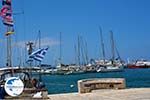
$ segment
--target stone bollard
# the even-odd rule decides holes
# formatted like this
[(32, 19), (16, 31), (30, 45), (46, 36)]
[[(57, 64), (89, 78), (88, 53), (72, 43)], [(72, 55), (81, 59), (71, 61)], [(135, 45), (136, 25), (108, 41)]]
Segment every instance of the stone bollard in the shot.
[(48, 98), (48, 91), (43, 91), (42, 94), (42, 98)]
[(79, 80), (78, 83), (78, 92), (81, 93), (87, 93), (93, 91), (91, 90), (104, 89), (125, 89), (126, 87), (125, 79), (123, 78), (99, 78), (95, 79), (89, 79)]

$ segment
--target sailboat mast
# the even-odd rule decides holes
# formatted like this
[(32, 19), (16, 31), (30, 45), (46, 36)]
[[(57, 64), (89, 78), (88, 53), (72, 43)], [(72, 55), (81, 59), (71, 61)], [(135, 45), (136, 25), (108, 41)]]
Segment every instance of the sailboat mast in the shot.
[(115, 46), (114, 42), (113, 33), (114, 32), (110, 31), (111, 40), (111, 44), (112, 54), (112, 64), (114, 64), (115, 56)]
[(75, 64), (77, 65), (78, 64), (77, 55), (77, 49), (76, 45), (74, 45), (75, 53), (75, 57), (74, 55), (75, 59)]
[(105, 64), (105, 51), (103, 38), (102, 31), (101, 27), (99, 25), (100, 36), (101, 42), (101, 46), (102, 50), (101, 48), (102, 56), (102, 58)]
[(41, 33), (39, 29), (39, 50), (41, 47)]
[[(41, 49), (41, 34), (40, 29), (38, 34), (39, 36), (39, 49)], [(39, 80), (41, 83), (42, 79), (41, 72), (40, 70), (39, 76)], [(41, 70), (41, 62), (39, 62), (39, 66)]]
[(88, 55), (87, 42), (85, 40), (85, 52), (86, 64), (90, 63), (89, 62)]
[(61, 65), (62, 61), (62, 35), (61, 31), (59, 36), (60, 46), (60, 53), (59, 62)]
[(84, 45), (82, 36), (80, 36), (81, 48), (80, 47), (81, 51), (82, 63), (83, 64), (87, 63), (86, 62), (85, 60), (84, 49)]
[(80, 36), (78, 34), (78, 65), (80, 65)]

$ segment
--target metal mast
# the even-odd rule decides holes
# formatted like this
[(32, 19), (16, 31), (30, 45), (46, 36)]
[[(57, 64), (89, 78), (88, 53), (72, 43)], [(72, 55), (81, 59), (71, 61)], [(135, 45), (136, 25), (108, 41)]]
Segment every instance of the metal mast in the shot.
[[(41, 49), (41, 33), (39, 29), (39, 32), (38, 35), (39, 35), (39, 49)], [(39, 73), (39, 80), (40, 82), (42, 81), (42, 76), (41, 76), (41, 73)], [(41, 62), (39, 62), (39, 66), (41, 70)], [(41, 71), (40, 71), (41, 72)]]
[(41, 47), (41, 33), (39, 29), (39, 50)]
[(80, 50), (81, 49), (82, 62), (83, 65), (86, 64), (86, 59), (84, 49), (85, 49), (84, 45), (83, 38), (84, 37), (80, 36), (81, 46)]
[(111, 40), (111, 44), (112, 54), (112, 64), (114, 64), (115, 56), (115, 46), (114, 42), (113, 33), (114, 32), (110, 31)]
[(30, 55), (33, 51), (33, 42), (30, 42), (30, 41), (26, 44), (28, 48), (28, 55)]
[(79, 64), (78, 63), (77, 54), (77, 49), (76, 45), (74, 45), (75, 53), (75, 57), (74, 55), (75, 59), (74, 57), (75, 61), (75, 65)]
[[(28, 51), (28, 55), (31, 55), (33, 51), (33, 42), (30, 42), (30, 41), (26, 44)], [(31, 68), (32, 66), (33, 60), (31, 59), (30, 58), (29, 65)], [(29, 69), (30, 76), (32, 76), (32, 71)]]
[(89, 62), (88, 53), (87, 42), (85, 40), (85, 52), (86, 64), (90, 63)]
[(62, 35), (61, 31), (59, 35), (60, 47), (60, 51), (59, 51), (60, 53), (59, 58), (59, 62), (61, 66), (62, 60)]
[(80, 36), (78, 34), (78, 64), (80, 67)]
[(102, 58), (105, 64), (105, 51), (103, 38), (102, 31), (101, 27), (99, 25), (100, 36), (101, 42), (101, 46), (102, 50), (101, 48), (102, 56)]

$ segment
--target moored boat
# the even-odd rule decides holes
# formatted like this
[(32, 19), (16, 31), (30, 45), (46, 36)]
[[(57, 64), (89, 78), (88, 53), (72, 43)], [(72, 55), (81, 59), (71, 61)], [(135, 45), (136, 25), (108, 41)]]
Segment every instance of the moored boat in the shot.
[(150, 68), (150, 61), (144, 60), (138, 60), (132, 63), (127, 64), (127, 68)]
[[(1, 98), (10, 99), (26, 99), (37, 98), (41, 98), (46, 99), (47, 97), (48, 92), (47, 89), (46, 89), (44, 84), (40, 81), (39, 81), (38, 77), (39, 77), (38, 71), (40, 70), (39, 68), (35, 68), (19, 67), (12, 67), (10, 68), (1, 68), (0, 85), (0, 90), (1, 90), (0, 94), (4, 96), (5, 97), (1, 97)], [(9, 78), (15, 78), (13, 77), (17, 78), (23, 82), (23, 90), (21, 94), (19, 96), (18, 94), (14, 94), (14, 96), (11, 96), (5, 93), (7, 92), (6, 89), (6, 84)], [(16, 84), (15, 80), (11, 80), (12, 87), (11, 89), (12, 93), (16, 90), (16, 86), (20, 84), (21, 83), (17, 83), (17, 85), (13, 85)], [(40, 95), (36, 96), (34, 96), (38, 93), (40, 93)], [(11, 86), (10, 84), (8, 88)], [(36, 71), (38, 73), (35, 73)], [(20, 86), (19, 89), (21, 88)], [(13, 74), (12, 72), (13, 70)], [(34, 73), (32, 73), (33, 71)], [(5, 91), (4, 89), (5, 87)]]
[[(123, 71), (124, 69), (124, 62), (121, 58), (117, 49), (115, 43), (113, 36), (113, 32), (111, 31), (110, 30), (111, 42), (112, 56), (110, 60), (106, 60), (105, 58), (104, 49), (102, 50), (103, 52), (102, 51), (103, 56), (103, 60), (96, 61), (97, 65), (96, 63), (97, 67), (97, 70), (95, 71), (100, 72), (110, 72), (119, 71)], [(115, 57), (115, 53), (117, 53), (117, 58)], [(104, 44), (102, 40), (102, 42), (102, 47)], [(102, 38), (102, 35), (101, 36)]]
[(99, 67), (96, 71), (99, 72), (119, 72), (124, 70), (124, 67), (122, 66), (114, 66), (116, 67), (112, 66), (103, 66)]

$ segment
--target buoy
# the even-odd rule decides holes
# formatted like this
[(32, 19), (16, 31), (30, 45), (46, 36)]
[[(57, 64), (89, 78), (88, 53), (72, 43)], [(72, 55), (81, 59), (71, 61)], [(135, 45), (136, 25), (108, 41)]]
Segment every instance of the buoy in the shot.
[(71, 88), (75, 86), (73, 84), (69, 86), (71, 87)]

